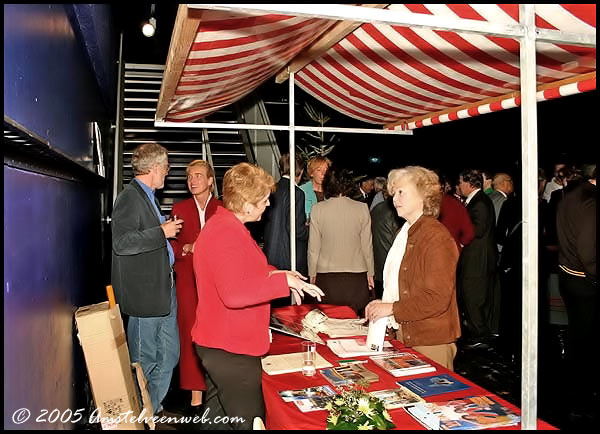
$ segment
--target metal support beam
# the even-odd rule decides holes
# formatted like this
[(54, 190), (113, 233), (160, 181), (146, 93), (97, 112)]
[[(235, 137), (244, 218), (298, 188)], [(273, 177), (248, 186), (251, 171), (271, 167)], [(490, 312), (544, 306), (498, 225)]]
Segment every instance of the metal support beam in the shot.
[(536, 28), (536, 42), (545, 42), (557, 44), (566, 44), (579, 46), (596, 47), (596, 34), (573, 33), (547, 29)]
[(337, 4), (221, 4), (188, 4), (188, 8), (193, 8), (252, 13), (278, 14), (335, 20), (344, 20), (370, 23), (409, 26), (413, 28), (424, 28), (449, 31), (457, 31), (504, 37), (522, 37), (524, 33), (522, 26), (515, 24), (499, 24), (476, 20), (444, 17), (385, 9), (375, 9), (366, 7)]
[(522, 191), (523, 233), (522, 304), (523, 308), (522, 329), (522, 362), (521, 403), (522, 409), (521, 428), (525, 430), (537, 429), (537, 387), (538, 287), (538, 200), (537, 177), (537, 113), (536, 90), (536, 44), (535, 12), (533, 4), (521, 5), (519, 7), (520, 22), (525, 28), (525, 37), (520, 40), (520, 73), (522, 106), (521, 113), (522, 147)]
[(289, 78), (289, 120), (288, 122), (290, 127), (289, 132), (289, 143), (290, 189), (290, 231), (290, 262), (292, 271), (296, 271), (296, 240), (295, 217), (295, 103), (294, 89), (295, 79), (295, 73), (290, 71)]
[(121, 190), (122, 186), (122, 162), (123, 148), (121, 128), (122, 122), (122, 104), (124, 72), (123, 57), (123, 33), (121, 31), (119, 41), (118, 75), (117, 92), (116, 102), (114, 152), (113, 173), (113, 192), (112, 203), (114, 204), (118, 194)]
[[(186, 128), (199, 129), (204, 128), (221, 129), (244, 130), (265, 130), (288, 131), (292, 128), (290, 126), (276, 125), (251, 124), (239, 123), (217, 123), (195, 122), (162, 122), (154, 121), (154, 127), (177, 128)], [(378, 129), (352, 128), (321, 127), (303, 126), (294, 126), (294, 131), (315, 131), (330, 132), (347, 133), (370, 134), (399, 135), (412, 135), (413, 131), (402, 131)]]

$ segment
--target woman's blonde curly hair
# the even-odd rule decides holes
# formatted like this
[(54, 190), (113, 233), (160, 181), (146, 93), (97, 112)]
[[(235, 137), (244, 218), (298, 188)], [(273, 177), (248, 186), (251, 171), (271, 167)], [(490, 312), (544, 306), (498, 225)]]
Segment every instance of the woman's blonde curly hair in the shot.
[(388, 192), (392, 197), (395, 192), (395, 188), (401, 179), (407, 178), (415, 184), (417, 190), (423, 199), (423, 215), (429, 216), (438, 217), (440, 210), (442, 194), (438, 175), (433, 171), (420, 166), (409, 166), (402, 168), (393, 170), (388, 173)]

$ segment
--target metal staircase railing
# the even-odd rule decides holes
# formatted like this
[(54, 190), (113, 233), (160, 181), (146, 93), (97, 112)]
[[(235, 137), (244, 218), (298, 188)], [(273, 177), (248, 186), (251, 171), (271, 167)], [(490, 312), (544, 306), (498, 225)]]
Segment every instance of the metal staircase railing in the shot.
[[(165, 180), (165, 187), (157, 193), (163, 213), (169, 213), (173, 204), (189, 196), (185, 170), (189, 162), (195, 159), (205, 159), (215, 168), (215, 196), (220, 191), (224, 174), (232, 166), (242, 161), (254, 161), (246, 151), (247, 147), (241, 134), (236, 130), (222, 130), (154, 127), (154, 117), (164, 69), (164, 65), (122, 63), (121, 79), (119, 83), (119, 109), (117, 126), (120, 130), (117, 135), (116, 152), (119, 156), (115, 171), (114, 197), (133, 177), (131, 162), (132, 153), (137, 145), (148, 142), (156, 142), (165, 147), (169, 153), (170, 171)], [(207, 122), (227, 122), (234, 123), (238, 121), (237, 113), (232, 108), (224, 108), (206, 118)]]

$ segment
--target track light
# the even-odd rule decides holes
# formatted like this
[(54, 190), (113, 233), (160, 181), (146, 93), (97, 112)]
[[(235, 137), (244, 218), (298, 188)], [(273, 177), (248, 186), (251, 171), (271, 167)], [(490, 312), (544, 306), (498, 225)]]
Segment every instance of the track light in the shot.
[(156, 20), (153, 16), (143, 25), (142, 29), (142, 33), (147, 37), (151, 37), (154, 35), (156, 27)]
[(151, 4), (151, 8), (150, 17), (148, 21), (143, 24), (142, 29), (142, 33), (147, 37), (151, 37), (154, 35), (156, 28), (156, 18), (154, 17), (155, 11), (155, 4)]

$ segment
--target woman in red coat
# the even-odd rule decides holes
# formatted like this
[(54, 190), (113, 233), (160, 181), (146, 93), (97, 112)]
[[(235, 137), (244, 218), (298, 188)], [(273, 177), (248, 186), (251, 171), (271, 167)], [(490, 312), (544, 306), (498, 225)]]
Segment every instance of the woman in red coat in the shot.
[[(180, 360), (179, 364), (181, 389), (191, 390), (191, 406), (193, 410), (199, 410), (202, 400), (202, 392), (206, 389), (203, 371), (194, 350), (191, 335), (191, 329), (195, 320), (197, 301), (197, 293), (193, 267), (192, 246), (206, 222), (215, 212), (218, 206), (222, 205), (220, 201), (212, 196), (214, 177), (214, 170), (205, 160), (193, 160), (186, 169), (188, 190), (193, 194), (191, 198), (176, 203), (173, 207), (171, 214), (184, 220), (183, 226), (177, 237), (171, 241), (175, 256), (176, 290), (178, 306), (177, 318), (180, 340)], [(200, 250), (195, 254), (202, 254)]]
[(262, 371), (260, 357), (269, 350), (270, 300), (289, 296), (291, 291), (299, 305), (301, 295), (305, 292), (320, 299), (323, 294), (319, 288), (304, 281), (305, 277), (296, 272), (279, 270), (268, 264), (266, 257), (244, 224), (260, 220), (275, 184), (273, 178), (259, 167), (246, 163), (240, 163), (226, 172), (223, 183), (223, 207), (219, 207), (196, 240), (195, 251), (208, 252), (204, 254), (195, 254), (193, 259), (198, 295), (196, 321), (192, 329), (192, 336), (197, 353), (206, 372), (207, 394), (206, 408), (210, 408), (211, 420), (216, 415), (227, 418), (232, 429), (252, 429), (252, 423), (255, 417), (264, 418), (264, 404), (262, 392)]

